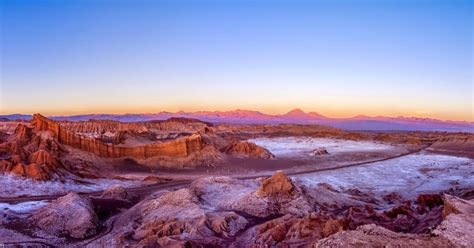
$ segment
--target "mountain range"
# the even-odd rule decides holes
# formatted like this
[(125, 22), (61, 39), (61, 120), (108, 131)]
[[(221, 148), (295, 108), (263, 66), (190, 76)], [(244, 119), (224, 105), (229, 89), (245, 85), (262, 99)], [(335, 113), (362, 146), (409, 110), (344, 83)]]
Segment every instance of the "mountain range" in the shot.
[[(237, 109), (233, 111), (208, 111), (186, 112), (182, 111), (176, 112), (167, 112), (132, 114), (93, 114), (62, 116), (48, 116), (52, 119), (58, 120), (81, 121), (93, 119), (98, 120), (114, 120), (124, 122), (133, 122), (157, 120), (162, 120), (174, 117), (194, 118), (204, 121), (216, 123), (247, 124), (316, 124), (325, 125), (348, 130), (369, 130), (386, 131), (390, 130), (421, 131), (443, 131), (474, 132), (474, 122), (460, 121), (446, 121), (428, 118), (406, 117), (401, 116), (397, 117), (388, 117), (380, 116), (372, 117), (361, 115), (349, 118), (332, 118), (324, 116), (315, 112), (305, 112), (300, 109), (295, 109), (283, 114), (270, 115), (258, 111), (244, 110)], [(16, 120), (18, 119), (27, 120), (31, 119), (31, 115), (15, 114), (10, 115), (0, 115), (0, 119)]]

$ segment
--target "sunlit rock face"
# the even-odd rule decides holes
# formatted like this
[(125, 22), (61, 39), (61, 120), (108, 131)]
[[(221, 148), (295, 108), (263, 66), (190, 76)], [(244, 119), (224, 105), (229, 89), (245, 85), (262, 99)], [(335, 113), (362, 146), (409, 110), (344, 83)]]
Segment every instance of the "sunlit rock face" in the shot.
[(62, 152), (60, 145), (49, 131), (36, 132), (34, 126), (29, 126), (19, 123), (15, 131), (4, 143), (0, 144), (0, 151), (8, 155), (6, 158), (1, 160), (0, 172), (33, 179), (38, 180), (48, 180), (54, 177), (58, 176), (57, 171), (62, 165), (57, 158)]
[(263, 180), (259, 189), (256, 193), (259, 196), (265, 197), (282, 195), (283, 196), (290, 196), (293, 192), (297, 190), (291, 179), (287, 177), (283, 171), (277, 171), (274, 175), (267, 179)]
[(239, 141), (233, 143), (225, 149), (226, 153), (231, 155), (249, 157), (261, 159), (269, 159), (274, 158), (274, 156), (271, 152), (266, 149), (259, 146), (254, 143), (246, 141)]
[(32, 123), (35, 125), (35, 130), (46, 131), (51, 131), (60, 143), (105, 157), (123, 157), (146, 158), (158, 156), (165, 156), (184, 157), (198, 151), (202, 150), (205, 146), (200, 135), (193, 135), (168, 142), (147, 144), (131, 147), (116, 146), (104, 143), (99, 140), (82, 136), (70, 131), (54, 121), (48, 119), (38, 114), (34, 114)]

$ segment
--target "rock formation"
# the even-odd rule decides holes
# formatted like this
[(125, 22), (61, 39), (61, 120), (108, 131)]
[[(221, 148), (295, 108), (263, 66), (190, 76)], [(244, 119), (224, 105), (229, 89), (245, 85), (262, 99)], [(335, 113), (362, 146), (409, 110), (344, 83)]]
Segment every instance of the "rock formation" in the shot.
[(46, 233), (57, 236), (63, 236), (73, 238), (82, 239), (96, 234), (98, 221), (98, 217), (94, 211), (93, 205), (89, 199), (80, 196), (75, 193), (69, 193), (68, 195), (61, 197), (34, 213), (31, 218), (33, 224)]
[[(95, 158), (85, 161), (85, 156), (66, 155), (77, 151), (70, 151), (77, 148), (80, 153), (90, 153), (105, 159), (114, 158), (133, 159), (142, 165), (181, 168), (199, 165), (211, 166), (225, 160), (226, 154), (264, 159), (273, 158), (272, 154), (267, 150), (252, 143), (243, 141), (231, 143), (226, 139), (215, 133), (211, 124), (189, 119), (172, 118), (166, 121), (156, 121), (140, 123), (121, 123), (112, 121), (64, 122), (53, 121), (39, 114), (34, 114), (30, 125), (21, 123), (16, 127), (15, 132), (0, 144), (0, 152), (7, 155), (3, 160), (0, 172), (6, 172), (35, 179), (46, 180), (52, 178), (61, 170), (69, 172), (79, 176), (93, 176), (90, 166), (84, 167), (84, 164), (91, 165), (99, 158)], [(199, 130), (198, 132), (192, 133), (181, 132), (185, 130)], [(100, 133), (99, 137), (95, 138), (95, 133)]]
[[(147, 158), (164, 156), (177, 158), (190, 156), (188, 155), (199, 152), (203, 150), (206, 144), (201, 134), (195, 134), (185, 137), (176, 139), (171, 141), (158, 142), (130, 147), (103, 143), (99, 140), (82, 136), (73, 132), (59, 124), (36, 113), (33, 117), (33, 122), (37, 130), (44, 130), (51, 131), (58, 139), (60, 143), (76, 148), (93, 153), (100, 156), (112, 158), (117, 157), (131, 157), (139, 159), (147, 159)], [(233, 155), (243, 155), (262, 159), (273, 158), (273, 156), (269, 151), (250, 142), (241, 141), (231, 145), (226, 149), (226, 153)], [(121, 143), (122, 141), (119, 134), (115, 143)], [(212, 137), (209, 133), (206, 137)], [(213, 138), (214, 142), (217, 139)]]
[(316, 156), (327, 155), (329, 154), (327, 150), (325, 149), (327, 148), (321, 147), (319, 148), (317, 148), (312, 151), (311, 151), (310, 155), (312, 156)]
[(314, 210), (313, 206), (311, 206), (310, 201), (303, 193), (301, 188), (295, 185), (282, 171), (278, 171), (271, 177), (262, 181), (260, 187), (253, 192), (245, 195), (233, 203), (232, 204), (233, 208), (251, 215), (260, 217), (264, 217), (289, 214), (297, 216), (303, 216)]
[[(159, 194), (138, 204), (128, 211), (123, 217), (118, 219), (116, 226), (120, 227), (121, 231), (114, 234), (112, 239), (108, 238), (100, 245), (106, 245), (110, 242), (120, 242), (120, 245), (128, 246), (134, 244), (141, 246), (164, 246), (183, 245), (194, 240), (199, 240), (199, 244), (203, 245), (218, 246), (224, 246), (224, 238), (233, 236), (247, 225), (247, 221), (236, 213), (231, 211), (216, 214), (212, 213), (207, 213), (200, 202), (198, 197), (189, 189), (181, 189), (176, 191)], [(130, 238), (123, 237), (123, 232), (130, 232)]]
[(205, 145), (202, 141), (200, 135), (192, 135), (188, 137), (162, 143), (156, 143), (143, 145), (132, 147), (124, 147), (107, 144), (93, 138), (89, 138), (78, 135), (73, 132), (68, 130), (57, 123), (38, 114), (34, 114), (32, 123), (34, 123), (36, 130), (51, 131), (55, 137), (57, 137), (59, 142), (74, 148), (93, 153), (99, 156), (112, 158), (117, 157), (124, 157), (145, 158), (161, 156), (185, 157), (194, 152), (197, 152), (203, 149)]
[(433, 232), (433, 234), (446, 238), (456, 246), (463, 247), (471, 247), (474, 243), (474, 202), (461, 199), (445, 194), (443, 197), (444, 204), (443, 215), (444, 220), (441, 223)]
[(437, 150), (456, 153), (463, 153), (472, 157), (474, 157), (474, 134), (466, 133), (457, 133), (455, 134), (450, 134), (436, 140), (429, 148), (429, 149), (433, 150)]
[[(429, 247), (468, 247), (472, 242), (474, 203), (447, 195), (420, 195), (415, 202), (405, 201), (388, 208), (384, 205), (356, 190), (348, 190), (338, 191), (326, 183), (307, 188), (279, 171), (269, 178), (240, 180), (227, 177), (213, 177), (197, 179), (188, 187), (172, 191), (158, 190), (123, 212), (117, 215), (109, 232), (86, 244), (90, 247), (171, 247), (298, 247), (302, 246), (325, 247), (346, 247), (350, 246), (373, 247), (389, 246), (404, 247), (424, 246)], [(97, 231), (97, 217), (94, 212), (90, 200), (71, 193), (38, 210), (31, 218), (37, 229), (37, 234), (48, 238), (43, 233), (60, 237), (88, 237)], [(112, 202), (129, 197), (121, 186), (113, 186), (106, 190), (100, 198), (94, 198), (95, 204)], [(81, 218), (69, 218), (80, 214)], [(391, 193), (390, 198), (399, 198)], [(101, 216), (100, 207), (96, 211)]]
[(125, 201), (129, 200), (131, 196), (129, 195), (123, 186), (117, 185), (113, 185), (104, 190), (100, 197), (102, 198), (111, 199), (123, 200)]
[(261, 247), (288, 247), (297, 246), (299, 244), (303, 244), (329, 236), (339, 231), (345, 230), (346, 228), (344, 221), (328, 215), (313, 212), (303, 217), (297, 217), (290, 215), (286, 215), (263, 223), (255, 226), (247, 230), (237, 242), (236, 247), (250, 247), (254, 246)]
[(40, 149), (30, 154), (32, 155), (29, 156), (29, 163), (42, 164), (43, 164), (49, 167), (50, 168), (54, 168), (58, 166), (59, 164), (59, 162), (47, 151), (43, 149)]
[(394, 232), (374, 224), (369, 224), (358, 227), (356, 230), (339, 232), (329, 237), (314, 242), (313, 247), (332, 247), (336, 248), (355, 247), (398, 247), (402, 248), (419, 247), (437, 247), (444, 248), (453, 247), (452, 243), (445, 239), (436, 237), (431, 239), (428, 235), (419, 235), (399, 233)]
[(91, 137), (99, 137), (105, 134), (112, 135), (122, 131), (129, 131), (135, 133), (167, 132), (182, 133), (190, 133), (203, 132), (207, 129), (211, 129), (213, 125), (210, 123), (203, 122), (195, 119), (185, 118), (170, 118), (166, 120), (156, 120), (144, 122), (130, 122), (126, 123), (112, 120), (99, 120), (77, 121), (55, 121), (61, 126), (72, 132), (90, 136)]
[(50, 179), (50, 168), (45, 165), (44, 164), (40, 165), (34, 163), (30, 164), (26, 164), (18, 163), (11, 168), (11, 170), (6, 169), (4, 172), (9, 172), (14, 175), (18, 176), (25, 177), (37, 180), (46, 180)]
[(362, 225), (351, 231), (340, 232), (327, 238), (314, 242), (314, 247), (346, 247), (350, 246), (379, 247), (465, 247), (471, 247), (474, 242), (473, 234), (474, 232), (474, 202), (464, 200), (444, 194), (443, 198), (444, 210), (443, 209), (444, 220), (429, 234), (410, 234), (393, 232), (383, 227), (374, 224)]
[(269, 159), (274, 158), (274, 156), (271, 152), (264, 148), (259, 146), (254, 143), (246, 141), (239, 141), (233, 143), (225, 149), (225, 153), (236, 156), (240, 156), (256, 158), (261, 159)]
[(259, 189), (256, 193), (259, 196), (265, 197), (270, 196), (283, 195), (287, 195), (287, 196), (291, 195), (295, 187), (292, 181), (285, 175), (283, 171), (277, 171), (276, 173), (269, 178), (262, 181), (261, 185)]
[(61, 165), (61, 164), (56, 158), (60, 152), (59, 144), (50, 136), (45, 133), (38, 133), (34, 132), (33, 128), (19, 123), (14, 132), (4, 143), (0, 144), (0, 152), (10, 155), (1, 161), (0, 172), (6, 173), (10, 173), (17, 176), (26, 177), (38, 180), (49, 180)]

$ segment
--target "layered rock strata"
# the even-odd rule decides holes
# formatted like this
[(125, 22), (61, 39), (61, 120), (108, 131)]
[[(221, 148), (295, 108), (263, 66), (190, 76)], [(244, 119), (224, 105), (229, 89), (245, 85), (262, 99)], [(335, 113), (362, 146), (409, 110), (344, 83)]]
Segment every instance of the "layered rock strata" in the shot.
[(131, 147), (123, 147), (104, 143), (96, 139), (81, 136), (63, 127), (56, 122), (38, 114), (33, 115), (33, 124), (37, 131), (51, 131), (60, 143), (85, 151), (93, 153), (99, 156), (112, 158), (121, 157), (147, 158), (161, 156), (185, 157), (195, 152), (197, 152), (203, 149), (205, 145), (200, 135), (196, 134), (186, 137), (167, 142), (142, 145)]

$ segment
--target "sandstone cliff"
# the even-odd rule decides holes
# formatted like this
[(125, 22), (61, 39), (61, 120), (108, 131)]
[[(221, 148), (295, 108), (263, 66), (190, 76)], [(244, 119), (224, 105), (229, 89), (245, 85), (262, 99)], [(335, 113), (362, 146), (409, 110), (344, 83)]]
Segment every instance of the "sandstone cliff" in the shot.
[(10, 173), (14, 175), (40, 180), (49, 180), (52, 176), (52, 172), (56, 171), (61, 166), (60, 162), (56, 159), (60, 152), (60, 148), (56, 141), (46, 134), (34, 132), (33, 128), (23, 124), (18, 124), (18, 125), (14, 132), (4, 143), (0, 144), (0, 152), (5, 154), (4, 159), (0, 160), (0, 172), (5, 173)]
[(186, 137), (177, 139), (172, 141), (135, 146), (136, 147), (124, 147), (111, 144), (107, 144), (99, 140), (92, 138), (88, 138), (77, 134), (60, 125), (58, 123), (38, 114), (34, 114), (32, 123), (37, 131), (51, 131), (61, 144), (62, 144), (85, 151), (93, 153), (99, 156), (111, 158), (122, 157), (147, 158), (161, 156), (185, 157), (195, 152), (201, 151), (205, 145), (200, 135), (196, 134)]
[(110, 133), (115, 133), (121, 131), (128, 131), (140, 133), (155, 131), (161, 131), (184, 132), (191, 133), (204, 131), (206, 128), (210, 128), (212, 124), (193, 119), (183, 118), (171, 118), (166, 120), (160, 120), (144, 122), (134, 122), (126, 123), (109, 120), (94, 120), (73, 122), (71, 121), (58, 121), (57, 123), (71, 132), (77, 133), (90, 134), (96, 136), (109, 132)]
[[(3, 157), (0, 166), (1, 172), (8, 172), (20, 176), (44, 180), (50, 179), (62, 169), (66, 173), (70, 173), (81, 176), (94, 175), (94, 171), (99, 172), (99, 166), (94, 166), (97, 161), (103, 159), (130, 158), (145, 166), (155, 166), (174, 168), (181, 168), (198, 165), (213, 166), (217, 163), (226, 159), (226, 155), (262, 159), (270, 159), (275, 157), (268, 150), (253, 143), (233, 138), (226, 137), (216, 132), (212, 124), (190, 119), (174, 118), (164, 121), (155, 121), (143, 123), (123, 123), (111, 121), (64, 122), (51, 120), (39, 114), (34, 114), (30, 123), (19, 123), (13, 134), (4, 136), (0, 144), (0, 153)], [(94, 133), (100, 133), (99, 139), (95, 137)], [(97, 157), (89, 157), (93, 153)], [(186, 131), (199, 131), (191, 133)], [(84, 152), (91, 154), (85, 156)]]

